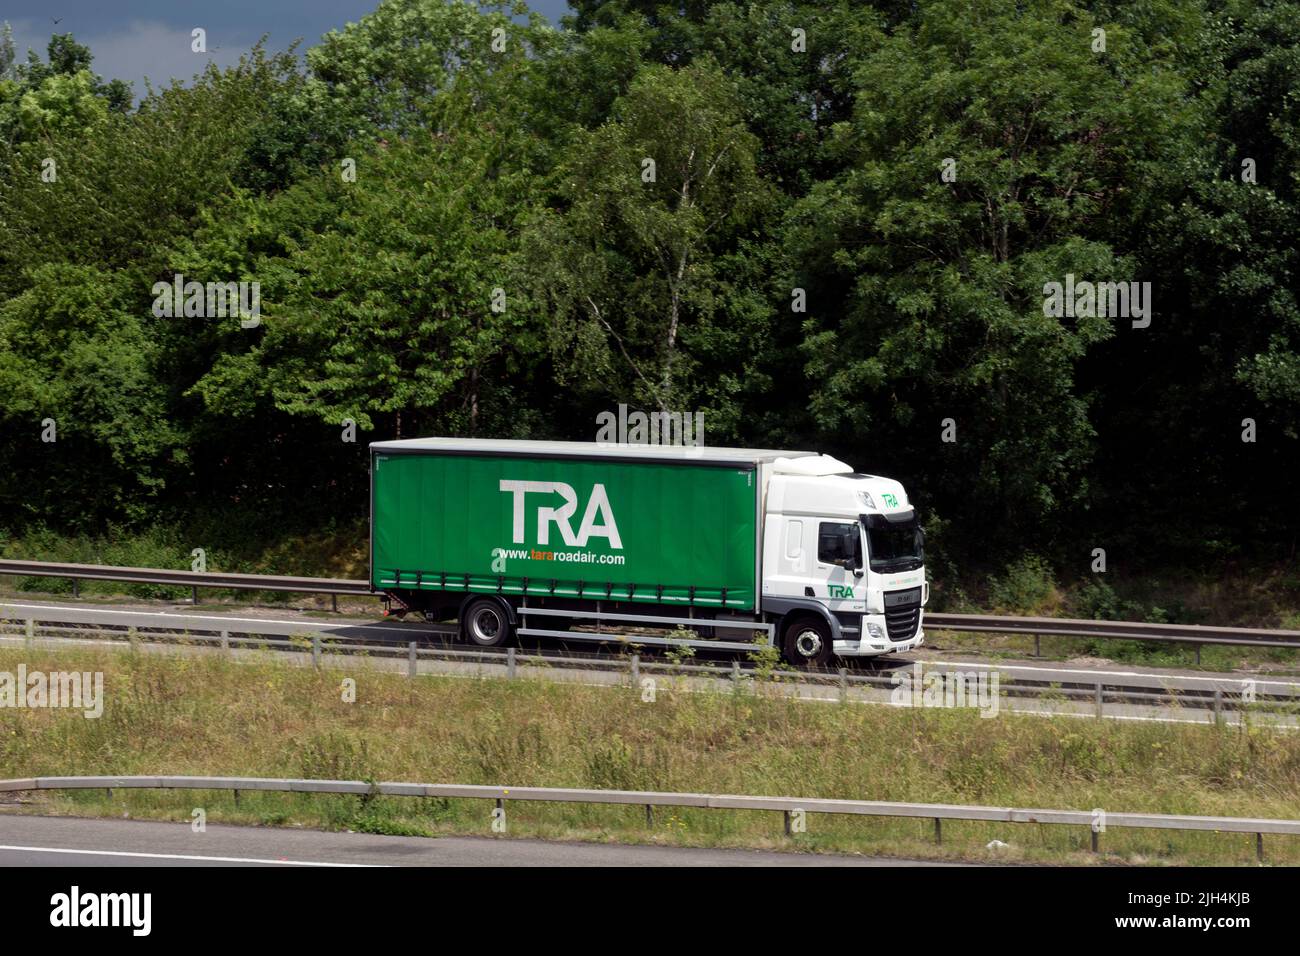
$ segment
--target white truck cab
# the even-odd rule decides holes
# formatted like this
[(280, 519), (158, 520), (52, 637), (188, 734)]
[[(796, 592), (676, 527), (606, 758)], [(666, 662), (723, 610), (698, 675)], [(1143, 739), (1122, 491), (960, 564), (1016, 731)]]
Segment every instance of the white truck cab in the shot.
[(762, 609), (782, 621), (780, 637), (785, 658), (793, 663), (822, 664), (837, 656), (871, 656), (909, 650), (923, 644), (922, 609), (930, 597), (924, 569), (923, 534), (902, 484), (891, 479), (857, 473), (849, 465), (825, 455), (777, 459), (767, 466), (764, 504)]

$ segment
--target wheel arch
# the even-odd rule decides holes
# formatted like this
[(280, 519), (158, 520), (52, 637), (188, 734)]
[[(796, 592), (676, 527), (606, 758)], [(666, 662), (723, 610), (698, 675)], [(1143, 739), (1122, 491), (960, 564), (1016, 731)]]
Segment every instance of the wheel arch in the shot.
[(505, 614), (508, 622), (513, 629), (517, 628), (518, 622), (516, 611), (514, 605), (502, 595), (492, 594), (483, 594), (467, 593), (461, 601), (458, 607), (458, 620), (463, 622), (466, 611), (473, 603), (484, 600), (489, 600), (501, 607)]
[(786, 598), (765, 599), (762, 603), (763, 612), (779, 615), (775, 625), (775, 633), (780, 634), (790, 621), (798, 616), (811, 615), (823, 621), (829, 629), (832, 641), (844, 640), (839, 620), (821, 603), (812, 599)]

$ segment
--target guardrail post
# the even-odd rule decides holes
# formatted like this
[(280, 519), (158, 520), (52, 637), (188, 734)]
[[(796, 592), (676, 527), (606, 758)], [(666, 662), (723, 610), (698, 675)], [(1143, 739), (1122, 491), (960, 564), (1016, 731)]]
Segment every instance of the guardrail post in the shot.
[(34, 643), (35, 631), (34, 619), (29, 617), (25, 622), (25, 636), (27, 643)]
[(1104, 701), (1103, 692), (1103, 685), (1099, 682), (1095, 684), (1095, 715), (1099, 718), (1103, 716)]
[(408, 645), (408, 677), (414, 678), (417, 674), (418, 667), (417, 656), (417, 645), (415, 641), (411, 641)]
[(1221, 715), (1223, 698), (1223, 694), (1221, 688), (1216, 688), (1214, 692), (1213, 709), (1213, 722), (1217, 724), (1221, 720)]
[(1264, 847), (1263, 832), (1259, 833), (1256, 833), (1256, 853), (1258, 862), (1263, 863), (1264, 861)]
[(225, 630), (220, 632), (220, 647), (221, 651), (227, 653), (230, 651), (229, 632)]
[(192, 586), (192, 604), (197, 606), (198, 602), (198, 591), (197, 586)]
[(789, 837), (793, 836), (792, 821), (792, 816), (789, 810), (783, 811), (784, 823), (784, 836)]
[(1034, 655), (1036, 657), (1041, 657), (1040, 634), (1034, 634), (1034, 646), (1035, 644)]
[(839, 682), (839, 696), (841, 702), (846, 702), (848, 694), (848, 673), (845, 667), (838, 668)]
[(739, 684), (742, 678), (742, 673), (739, 661), (733, 659), (731, 663), (731, 678), (734, 684)]
[(507, 648), (507, 675), (508, 679), (514, 679), (516, 676), (517, 662), (517, 649), (513, 646)]
[(74, 599), (79, 598), (79, 578), (71, 578), (72, 592)]
[(127, 637), (130, 648), (133, 653), (137, 648), (138, 633), (135, 627), (128, 628)]
[(1099, 829), (1095, 826), (1090, 830), (1091, 840), (1091, 852), (1095, 854), (1099, 853)]
[(1201, 664), (1201, 646), (1199, 643), (1195, 645), (1195, 661), (1198, 666)]
[(653, 805), (647, 804), (645, 808), (645, 816), (647, 828), (653, 828), (654, 824), (654, 818)]
[(239, 789), (234, 789), (233, 792), (234, 802), (237, 807), (240, 802), (240, 793)]
[(938, 817), (934, 817), (934, 836), (936, 845), (942, 845), (942, 819)]
[(634, 687), (639, 683), (640, 673), (640, 661), (639, 654), (632, 654), (630, 661), (630, 671), (632, 683)]
[(338, 598), (337, 594), (331, 594), (331, 598), (332, 610), (333, 613), (338, 613)]
[(321, 638), (319, 634), (314, 634), (312, 638), (312, 658), (314, 667), (319, 668), (320, 664), (321, 650)]

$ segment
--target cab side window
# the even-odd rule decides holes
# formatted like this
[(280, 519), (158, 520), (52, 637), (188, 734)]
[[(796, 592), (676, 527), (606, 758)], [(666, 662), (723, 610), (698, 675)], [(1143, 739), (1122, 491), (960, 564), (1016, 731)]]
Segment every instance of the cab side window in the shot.
[(818, 540), (818, 559), (821, 563), (842, 565), (846, 559), (850, 560), (853, 567), (861, 567), (861, 537), (857, 525), (853, 523), (844, 523), (822, 522), (819, 527)]

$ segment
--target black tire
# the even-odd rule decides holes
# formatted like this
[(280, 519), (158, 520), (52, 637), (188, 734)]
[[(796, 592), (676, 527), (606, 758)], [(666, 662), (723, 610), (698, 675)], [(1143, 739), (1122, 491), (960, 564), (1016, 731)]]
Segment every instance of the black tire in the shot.
[(461, 633), (468, 642), (480, 647), (495, 647), (509, 644), (514, 636), (514, 630), (510, 622), (510, 616), (502, 602), (489, 598), (482, 598), (471, 601), (467, 604), (461, 617)]
[(782, 644), (783, 658), (788, 664), (798, 667), (826, 667), (833, 657), (833, 645), (829, 626), (819, 618), (808, 615), (802, 615), (793, 619), (784, 627)]

